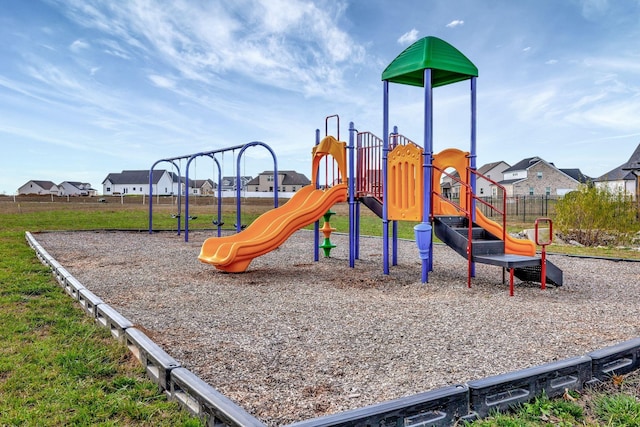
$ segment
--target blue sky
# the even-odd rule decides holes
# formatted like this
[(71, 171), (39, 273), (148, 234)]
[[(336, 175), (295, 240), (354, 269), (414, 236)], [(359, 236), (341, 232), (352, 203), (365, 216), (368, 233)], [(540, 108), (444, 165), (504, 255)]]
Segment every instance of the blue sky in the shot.
[[(314, 1), (278, 0), (194, 1), (0, 0), (0, 144), (0, 193), (12, 194), (29, 179), (88, 182), (101, 192), (106, 174), (127, 169), (147, 169), (158, 159), (223, 148), (257, 140), (265, 142), (277, 153), (279, 169), (295, 169), (310, 176), (310, 155), (317, 127), (324, 133), (326, 115), (340, 114), (341, 138), (346, 140), (348, 122), (382, 136), (382, 70), (415, 39), (436, 35), (456, 47), (478, 67), (478, 165), (500, 160), (513, 164), (526, 157), (539, 156), (561, 168), (579, 168), (587, 175), (598, 176), (625, 162), (640, 142), (640, 0), (400, 0)], [(434, 151), (450, 147), (469, 149), (469, 83), (461, 83), (434, 90)], [(391, 125), (398, 125), (401, 133), (422, 144), (422, 89), (391, 85)], [(255, 147), (247, 150), (242, 174), (253, 175), (273, 167), (266, 150)], [(213, 176), (212, 162), (201, 161), (195, 171), (199, 179)], [(225, 156), (224, 175), (235, 174), (231, 155)]]

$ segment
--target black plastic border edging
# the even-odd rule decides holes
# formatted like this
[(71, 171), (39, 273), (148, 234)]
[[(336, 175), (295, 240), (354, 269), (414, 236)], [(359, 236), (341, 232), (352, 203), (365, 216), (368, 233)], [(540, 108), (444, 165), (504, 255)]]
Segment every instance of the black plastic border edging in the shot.
[[(126, 346), (145, 368), (147, 375), (172, 400), (177, 402), (186, 410), (202, 419), (207, 426), (258, 427), (266, 427), (263, 423), (189, 371), (172, 358), (141, 331), (135, 328), (131, 322), (114, 309), (88, 290), (62, 267), (35, 239), (30, 232), (26, 232), (26, 238), (29, 245), (35, 250), (37, 258), (51, 269), (62, 289), (80, 303), (84, 311), (99, 325), (108, 329), (117, 341)], [(64, 281), (58, 279), (65, 271), (66, 275)]]
[[(377, 425), (449, 426), (460, 420), (471, 420), (484, 417), (493, 411), (504, 411), (544, 393), (550, 397), (562, 395), (567, 389), (579, 391), (589, 385), (640, 369), (640, 337), (633, 339), (580, 356), (474, 381), (465, 384), (446, 387), (402, 398), (348, 411), (289, 424), (289, 427), (359, 427)], [(256, 427), (266, 427), (263, 423), (179, 364), (129, 321), (87, 289), (43, 249), (30, 232), (26, 232), (26, 239), (40, 261), (49, 267), (60, 286), (72, 297), (78, 301), (86, 313), (102, 326), (108, 328), (113, 336), (128, 348), (146, 369), (147, 374), (169, 397), (191, 413), (201, 418), (207, 426)]]

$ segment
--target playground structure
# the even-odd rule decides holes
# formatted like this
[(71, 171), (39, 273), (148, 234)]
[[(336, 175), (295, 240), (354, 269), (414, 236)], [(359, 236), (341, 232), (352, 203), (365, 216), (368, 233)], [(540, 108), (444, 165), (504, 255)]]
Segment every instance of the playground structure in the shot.
[[(247, 269), (252, 259), (277, 248), (295, 231), (315, 222), (315, 260), (318, 261), (319, 235), (319, 219), (327, 214), (333, 204), (349, 200), (349, 255), (351, 268), (359, 257), (359, 226), (361, 205), (368, 207), (382, 219), (383, 233), (383, 274), (390, 274), (390, 263), (397, 266), (397, 221), (419, 222), (414, 229), (422, 265), (422, 283), (428, 282), (428, 274), (433, 268), (433, 233), (443, 242), (468, 260), (468, 287), (475, 274), (475, 262), (498, 266), (509, 272), (510, 294), (514, 293), (514, 275), (523, 280), (540, 282), (543, 290), (547, 283), (562, 285), (562, 271), (543, 257), (536, 256), (536, 243), (525, 239), (516, 239), (506, 233), (506, 190), (498, 183), (480, 174), (476, 169), (476, 91), (477, 67), (457, 49), (440, 39), (426, 36), (405, 49), (382, 73), (383, 89), (383, 138), (369, 132), (358, 132), (351, 121), (349, 128), (349, 143), (339, 141), (339, 117), (330, 115), (325, 121), (325, 136), (321, 141), (317, 130), (312, 165), (312, 184), (298, 192), (284, 205), (265, 213), (246, 229), (233, 236), (208, 238), (203, 245), (198, 259), (226, 272), (241, 272)], [(471, 126), (469, 152), (450, 147), (436, 154), (433, 150), (433, 88), (463, 81), (470, 81)], [(390, 82), (424, 88), (424, 147), (420, 146), (394, 129), (389, 133), (389, 94)], [(487, 180), (502, 193), (498, 197), (503, 206), (492, 205), (476, 196), (477, 180)], [(460, 199), (456, 202), (442, 193), (441, 180), (444, 175), (460, 185)], [(336, 117), (338, 122), (336, 138), (327, 134), (327, 120)], [(498, 222), (489, 219), (477, 208), (477, 202), (502, 219)], [(323, 158), (326, 162), (325, 183), (319, 181), (320, 162)], [(329, 179), (329, 159), (338, 173), (338, 179)], [(543, 253), (550, 240), (542, 243)], [(540, 241), (536, 224), (536, 242)]]

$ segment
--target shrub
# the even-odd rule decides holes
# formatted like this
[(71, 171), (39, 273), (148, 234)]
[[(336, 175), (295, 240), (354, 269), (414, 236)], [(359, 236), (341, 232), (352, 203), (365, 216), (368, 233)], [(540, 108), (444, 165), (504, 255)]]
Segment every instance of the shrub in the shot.
[(564, 239), (572, 239), (585, 246), (612, 245), (628, 244), (633, 239), (633, 234), (640, 229), (640, 224), (637, 218), (637, 208), (630, 195), (620, 192), (612, 192), (605, 188), (598, 188), (591, 186), (581, 186), (578, 190), (567, 194), (557, 203), (555, 223), (558, 230)]

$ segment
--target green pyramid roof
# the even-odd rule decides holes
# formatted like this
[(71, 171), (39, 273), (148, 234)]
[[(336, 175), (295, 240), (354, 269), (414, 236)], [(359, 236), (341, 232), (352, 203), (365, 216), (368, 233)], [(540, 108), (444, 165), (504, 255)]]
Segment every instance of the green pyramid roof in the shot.
[(458, 50), (448, 43), (438, 38), (429, 36), (417, 41), (407, 48), (389, 64), (382, 74), (382, 79), (390, 82), (424, 87), (424, 69), (432, 69), (432, 88), (469, 79), (478, 76), (478, 68)]

